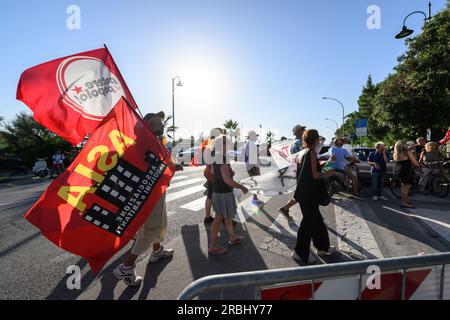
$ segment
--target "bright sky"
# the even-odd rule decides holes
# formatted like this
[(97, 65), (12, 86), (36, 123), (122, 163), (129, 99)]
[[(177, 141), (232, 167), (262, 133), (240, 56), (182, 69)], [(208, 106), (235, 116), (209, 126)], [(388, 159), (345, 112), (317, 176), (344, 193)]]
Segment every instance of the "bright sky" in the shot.
[[(292, 127), (297, 124), (319, 129), (320, 133), (329, 138), (335, 126), (328, 118), (341, 122), (342, 112), (337, 102), (322, 100), (322, 96), (336, 97), (344, 103), (347, 113), (356, 110), (358, 96), (370, 72), (376, 82), (383, 80), (396, 64), (397, 57), (405, 51), (404, 41), (394, 39), (394, 35), (401, 30), (403, 18), (414, 10), (427, 10), (427, 0), (291, 0), (212, 0), (206, 1), (182, 0), (154, 1), (75, 0), (69, 1), (44, 0), (1, 1), (0, 19), (2, 46), (0, 53), (1, 68), (0, 89), (1, 97), (0, 114), (10, 121), (17, 112), (28, 109), (24, 104), (15, 100), (16, 86), (21, 73), (27, 68), (56, 58), (101, 47), (106, 42), (143, 113), (161, 111), (171, 114), (171, 76), (180, 76), (184, 86), (176, 89), (176, 124), (184, 137), (206, 132), (230, 118), (240, 123), (246, 131), (252, 128), (259, 132), (259, 126), (277, 133), (277, 137), (290, 136)], [(71, 3), (81, 8), (81, 30), (70, 30), (66, 28), (67, 8)], [(366, 22), (369, 17), (367, 10), (370, 5), (378, 5), (381, 10), (381, 30), (369, 30)], [(424, 17), (417, 15), (408, 19), (408, 27), (420, 30)], [(433, 0), (433, 13), (445, 7), (445, 0)]]

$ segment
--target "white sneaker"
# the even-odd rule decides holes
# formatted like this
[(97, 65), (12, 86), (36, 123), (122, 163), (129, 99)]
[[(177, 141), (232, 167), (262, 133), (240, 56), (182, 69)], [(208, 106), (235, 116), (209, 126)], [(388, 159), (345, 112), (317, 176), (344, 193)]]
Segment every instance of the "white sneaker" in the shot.
[(159, 250), (155, 252), (154, 250), (150, 256), (149, 261), (153, 263), (165, 258), (172, 257), (174, 253), (174, 249), (165, 249), (161, 245), (160, 250)]
[(373, 195), (372, 200), (376, 201), (380, 198), (378, 196), (374, 196)]
[(318, 250), (317, 253), (318, 256), (331, 256), (337, 252), (336, 248), (334, 246), (330, 246), (328, 250), (329, 251), (322, 251)]
[(117, 268), (113, 270), (113, 274), (118, 281), (123, 280), (126, 285), (131, 286), (137, 286), (141, 283), (143, 279), (138, 275), (137, 274), (135, 270), (135, 266), (130, 267), (126, 267), (122, 264), (120, 264)]
[(378, 198), (384, 201), (389, 201), (389, 199), (387, 197), (381, 196)]

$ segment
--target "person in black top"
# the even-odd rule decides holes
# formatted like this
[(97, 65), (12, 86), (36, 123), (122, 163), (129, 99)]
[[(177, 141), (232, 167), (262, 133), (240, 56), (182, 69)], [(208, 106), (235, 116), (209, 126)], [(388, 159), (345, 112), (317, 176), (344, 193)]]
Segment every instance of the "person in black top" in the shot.
[(221, 135), (214, 140), (215, 162), (212, 166), (212, 171), (214, 176), (214, 180), (212, 198), (212, 206), (215, 212), (215, 216), (214, 221), (211, 226), (210, 235), (210, 241), (209, 254), (220, 255), (227, 253), (227, 250), (219, 245), (218, 238), (219, 228), (223, 220), (228, 233), (228, 245), (233, 246), (239, 244), (243, 241), (243, 237), (235, 234), (232, 222), (232, 218), (237, 215), (237, 207), (233, 189), (240, 189), (244, 194), (248, 192), (247, 188), (233, 180), (234, 173), (228, 161), (227, 153), (231, 146), (230, 140), (224, 135)]
[(322, 256), (332, 254), (329, 252), (330, 246), (328, 232), (320, 212), (318, 194), (318, 180), (328, 178), (334, 174), (334, 169), (324, 173), (320, 173), (320, 166), (315, 149), (319, 143), (319, 135), (317, 130), (312, 129), (306, 131), (303, 136), (304, 149), (300, 154), (300, 172), (294, 197), (299, 203), (303, 216), (300, 226), (298, 230), (296, 246), (292, 254), (293, 258), (308, 264), (315, 261), (314, 257), (310, 256), (310, 244), (312, 239), (314, 245), (318, 251), (318, 255)]

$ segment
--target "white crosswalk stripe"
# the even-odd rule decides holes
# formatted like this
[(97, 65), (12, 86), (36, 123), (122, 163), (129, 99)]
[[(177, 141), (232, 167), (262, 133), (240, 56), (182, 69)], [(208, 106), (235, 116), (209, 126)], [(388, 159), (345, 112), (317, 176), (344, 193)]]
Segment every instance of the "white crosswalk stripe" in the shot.
[(166, 199), (166, 202), (168, 202), (176, 200), (180, 198), (185, 197), (200, 191), (205, 190), (205, 189), (202, 183), (201, 185), (197, 185), (180, 191), (174, 192), (168, 192)]
[(187, 179), (190, 177), (187, 175), (175, 175), (171, 180), (171, 182), (182, 180)]
[(205, 179), (197, 178), (193, 178), (188, 180), (187, 180), (171, 184), (170, 185), (167, 189), (169, 190), (185, 186), (193, 184), (200, 182), (203, 182), (204, 184)]
[(203, 209), (205, 205), (205, 202), (207, 197), (205, 196), (185, 204), (179, 207), (181, 208), (193, 211), (195, 211), (195, 212)]

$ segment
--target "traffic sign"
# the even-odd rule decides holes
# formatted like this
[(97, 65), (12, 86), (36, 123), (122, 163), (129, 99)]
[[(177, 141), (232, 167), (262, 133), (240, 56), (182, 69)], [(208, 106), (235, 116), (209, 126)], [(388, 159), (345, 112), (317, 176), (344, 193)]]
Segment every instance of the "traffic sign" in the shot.
[(363, 136), (367, 136), (367, 118), (359, 118), (357, 119), (356, 120), (356, 135), (359, 137)]

